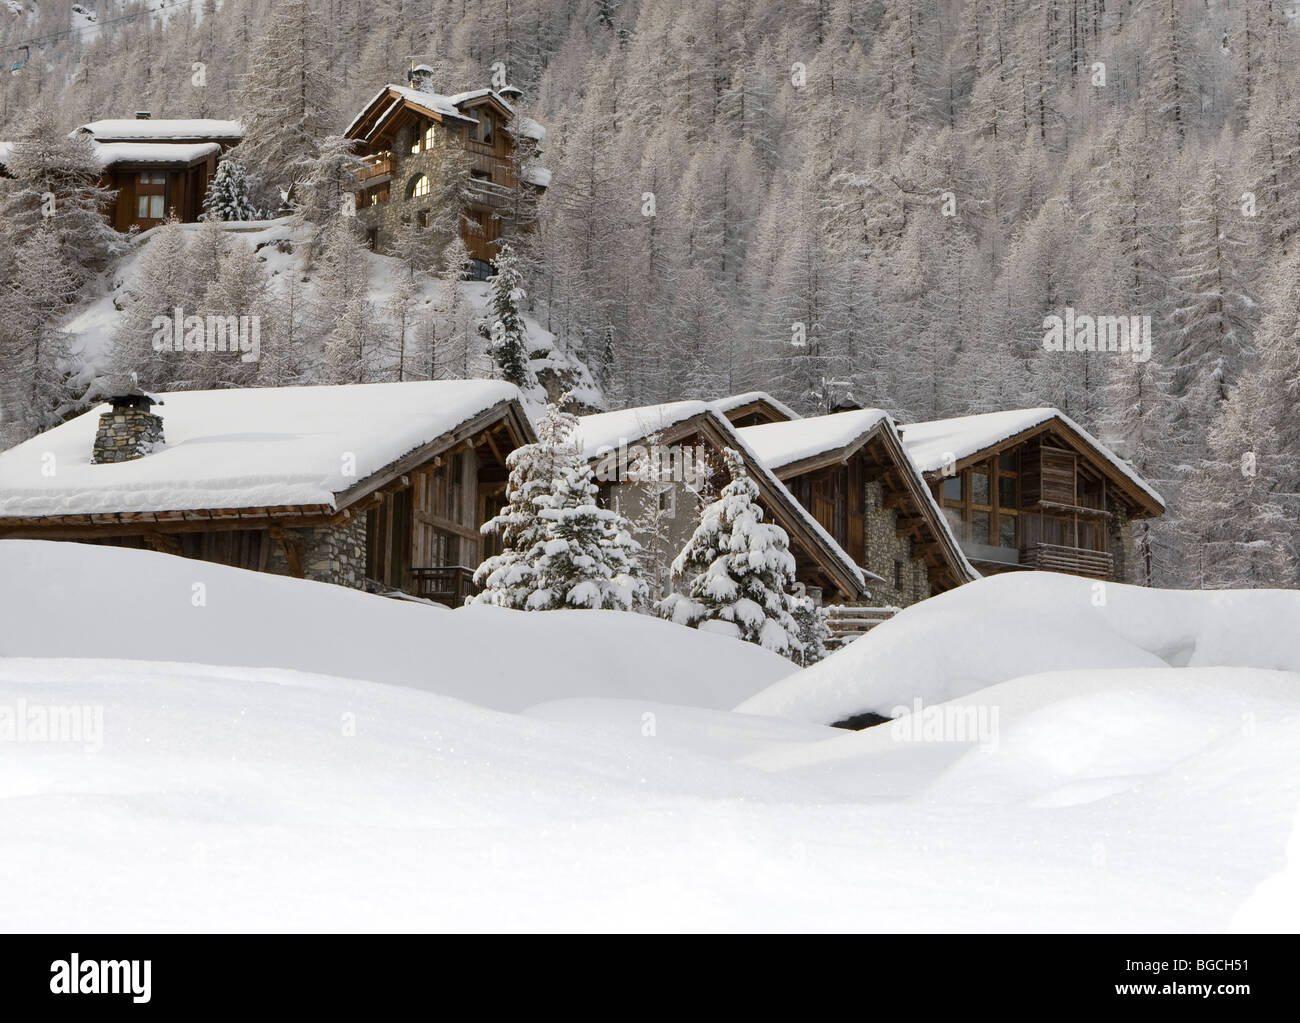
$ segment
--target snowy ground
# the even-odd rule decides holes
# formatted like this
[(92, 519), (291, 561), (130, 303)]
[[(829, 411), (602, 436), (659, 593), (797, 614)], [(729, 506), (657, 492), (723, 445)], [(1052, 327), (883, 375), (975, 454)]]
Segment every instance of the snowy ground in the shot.
[[(8, 929), (523, 929), (1167, 930), (1294, 927), (1299, 920), (1300, 676), (1265, 666), (1222, 666), (1245, 658), (1224, 639), (1214, 666), (1051, 664), (973, 688), (946, 705), (947, 722), (982, 721), (981, 741), (932, 741), (897, 724), (848, 734), (805, 714), (757, 716), (725, 707), (789, 691), (798, 679), (761, 650), (626, 615), (449, 612), (136, 552), (0, 540), (0, 729), (9, 708), (91, 708), (79, 741), (0, 741), (0, 873), (10, 880), (2, 926)], [(871, 675), (872, 635), (833, 658)], [(188, 603), (196, 566), (213, 582), (205, 608)], [(988, 597), (969, 601), (990, 621), (998, 608)]]

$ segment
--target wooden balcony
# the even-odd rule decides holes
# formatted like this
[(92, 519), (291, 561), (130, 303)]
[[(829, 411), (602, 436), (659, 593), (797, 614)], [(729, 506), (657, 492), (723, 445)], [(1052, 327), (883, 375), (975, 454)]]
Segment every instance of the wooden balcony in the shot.
[(394, 162), (391, 154), (367, 158), (357, 174), (357, 180), (363, 184), (379, 178), (391, 177), (394, 167)]
[(471, 178), (468, 184), (469, 200), (471, 204), (486, 207), (490, 209), (499, 209), (508, 206), (512, 200), (513, 194), (509, 188), (483, 179)]
[(467, 597), (477, 594), (480, 590), (473, 582), (474, 570), (463, 566), (446, 566), (442, 567), (416, 568), (410, 569), (410, 582), (409, 591), (411, 595), (456, 607), (463, 605)]
[(1114, 579), (1113, 557), (1106, 552), (1042, 543), (1028, 546), (1020, 552), (1020, 565), (1039, 570), (1060, 572), (1107, 580)]

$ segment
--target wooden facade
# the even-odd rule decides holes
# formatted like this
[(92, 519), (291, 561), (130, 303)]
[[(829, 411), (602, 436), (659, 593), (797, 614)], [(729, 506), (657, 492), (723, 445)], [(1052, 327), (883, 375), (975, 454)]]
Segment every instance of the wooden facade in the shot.
[(314, 579), (384, 593), (395, 593), (456, 605), (473, 591), (473, 571), (494, 549), (495, 537), (481, 537), (478, 528), (502, 507), (508, 473), (505, 458), (515, 448), (536, 438), (519, 402), (503, 401), (337, 494), (335, 506), (268, 507), (0, 518), (0, 538), (59, 539), (147, 549), (250, 570)]
[(957, 461), (949, 470), (926, 474), (933, 492), (970, 559), (985, 573), (1034, 569), (1063, 572), (1106, 580), (1137, 581), (1132, 551), (1131, 521), (1163, 514), (1163, 506), (1061, 420), (1050, 420)]
[[(796, 565), (796, 579), (809, 590), (820, 594), (824, 603), (855, 602), (865, 598), (864, 580), (858, 567), (811, 525), (793, 495), (776, 477), (751, 457), (723, 413), (711, 410), (683, 420), (654, 434), (664, 448), (704, 451), (713, 474), (711, 490), (717, 492), (727, 484), (721, 453), (726, 448), (736, 449), (744, 457), (749, 474), (759, 489), (759, 501), (769, 520), (782, 527), (787, 534)], [(633, 486), (615, 470), (618, 452), (611, 452), (593, 459), (603, 505), (620, 507), (625, 515), (632, 512), (621, 492)], [(678, 547), (683, 546), (698, 523), (699, 501), (684, 484), (678, 484), (674, 498), (674, 515), (678, 523), (673, 540)], [(630, 446), (645, 441), (645, 437), (622, 438)]]
[(101, 182), (102, 186), (115, 192), (115, 198), (105, 213), (114, 228), (124, 233), (134, 228), (143, 231), (159, 226), (173, 215), (182, 222), (193, 223), (200, 219), (209, 183), (216, 172), (217, 154), (212, 153), (187, 163), (125, 163), (109, 165)]
[[(894, 428), (884, 419), (847, 444), (774, 469), (776, 475), (854, 561), (879, 579), (872, 592), (889, 590), (900, 605), (951, 589), (974, 578), (925, 491), (924, 483), (914, 472)], [(916, 566), (923, 566), (924, 584), (915, 589), (906, 585), (901, 573), (912, 573)], [(873, 493), (879, 505), (871, 504)]]
[(468, 199), (461, 213), (461, 236), (472, 260), (485, 265), (495, 257), (501, 239), (503, 212), (510, 208), (519, 185), (519, 147), (532, 147), (532, 140), (516, 138), (509, 128), (515, 113), (491, 89), (471, 94), (453, 106), (445, 97), (428, 96), (426, 101), (417, 90), (391, 86), (372, 101), (347, 130), (346, 136), (356, 141), (356, 152), (363, 160), (356, 196), (357, 214), (365, 224), (372, 247), (380, 252), (388, 246), (398, 225), (426, 217), (428, 188), (421, 180), (432, 167), (422, 156), (449, 142), (464, 151), (469, 168)]

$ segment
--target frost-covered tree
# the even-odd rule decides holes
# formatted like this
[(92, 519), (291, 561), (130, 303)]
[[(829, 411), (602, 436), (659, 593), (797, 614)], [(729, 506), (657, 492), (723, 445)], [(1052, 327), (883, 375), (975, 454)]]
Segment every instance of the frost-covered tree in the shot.
[(249, 221), (257, 219), (257, 211), (251, 200), (251, 189), (244, 166), (236, 159), (226, 155), (219, 163), (203, 204), (207, 216), (223, 221)]
[(539, 516), (558, 479), (571, 460), (569, 453), (576, 417), (551, 404), (537, 427), (538, 441), (516, 449), (507, 456), (509, 471), (505, 507), (491, 520), (482, 526), (482, 532), (499, 534), (502, 552), (483, 561), (473, 577), (482, 590), (471, 601), (523, 610), (540, 584), (534, 558), (547, 537), (548, 524)]
[(723, 628), (743, 639), (792, 658), (801, 655), (800, 628), (792, 613), (795, 560), (788, 547), (788, 536), (779, 525), (763, 522), (764, 513), (757, 500), (759, 488), (747, 474), (742, 457), (731, 448), (722, 453), (729, 480), (717, 500), (702, 510), (700, 523), (673, 565), (673, 576), (682, 582), (685, 592), (669, 594), (655, 606), (659, 614), (680, 624), (698, 628), (709, 623), (723, 623)]
[(293, 183), (301, 178), (320, 145), (334, 127), (334, 97), (336, 78), (330, 66), (331, 48), (323, 12), (310, 0), (288, 0), (273, 6), (267, 23), (252, 45), (239, 102), (244, 130), (238, 158), (248, 167), (258, 185), (272, 193), (268, 198), (276, 202), (275, 189), (290, 193)]
[(523, 296), (522, 281), (511, 245), (503, 244), (492, 262), (496, 272), (490, 282), (489, 314), (485, 322), (489, 335), (489, 350), (499, 376), (524, 390), (536, 382), (530, 367), (526, 326), (520, 310), (520, 302)]
[(571, 441), (563, 453), (568, 457), (550, 491), (540, 497), (538, 517), (544, 525), (544, 539), (533, 549), (534, 588), (525, 605), (530, 610), (562, 609), (568, 607), (629, 610), (643, 601), (648, 591), (635, 558), (641, 547), (631, 536), (630, 525), (617, 511), (599, 506), (591, 468)]
[(792, 658), (804, 668), (823, 659), (827, 653), (825, 645), (830, 636), (829, 613), (827, 609), (817, 605), (809, 596), (795, 596), (791, 602), (791, 614), (799, 629), (799, 650)]
[(103, 213), (114, 193), (101, 185), (102, 168), (88, 135), (77, 133), (68, 135), (61, 131), (54, 110), (39, 104), (18, 125), (3, 161), (8, 175), (0, 178), (0, 243), (14, 251), (40, 227), (57, 241), (62, 262), (71, 271), (73, 288), (79, 288), (122, 250), (122, 238), (112, 229)]

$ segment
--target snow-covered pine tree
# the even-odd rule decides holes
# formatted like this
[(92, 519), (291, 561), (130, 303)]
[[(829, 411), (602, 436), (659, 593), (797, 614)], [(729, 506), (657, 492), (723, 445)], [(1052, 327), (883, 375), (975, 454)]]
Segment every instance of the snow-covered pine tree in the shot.
[(537, 427), (538, 441), (516, 448), (507, 457), (509, 472), (506, 494), (507, 504), (494, 518), (482, 526), (482, 533), (499, 533), (503, 551), (483, 561), (473, 577), (482, 591), (469, 601), (523, 610), (539, 585), (535, 559), (547, 536), (548, 524), (539, 516), (562, 471), (570, 462), (568, 451), (577, 418), (551, 403)]
[(662, 437), (656, 432), (644, 440), (645, 454), (634, 459), (628, 468), (627, 479), (620, 489), (624, 492), (628, 508), (633, 509), (632, 533), (641, 546), (639, 561), (647, 586), (647, 600), (657, 602), (670, 592), (672, 580), (672, 565), (677, 553), (673, 540), (673, 524), (677, 515), (678, 485), (668, 477), (664, 467), (654, 453), (661, 451)]
[(544, 538), (533, 550), (534, 589), (525, 605), (530, 611), (569, 608), (631, 610), (645, 600), (648, 591), (636, 560), (641, 546), (632, 538), (630, 524), (615, 510), (600, 507), (590, 466), (571, 439), (565, 446), (559, 475), (552, 481), (551, 493), (540, 496), (538, 516), (544, 527)]
[(249, 221), (257, 219), (257, 211), (250, 198), (251, 188), (243, 164), (227, 154), (219, 163), (204, 201), (203, 207), (206, 215), (221, 221)]
[(369, 254), (353, 235), (351, 221), (339, 220), (325, 233), (313, 312), (314, 330), (325, 338), (323, 346), (324, 366), (321, 382), (333, 384), (361, 383), (374, 378), (372, 374), (374, 358), (381, 341), (380, 331), (369, 295), (370, 273)]
[(758, 487), (747, 473), (742, 459), (734, 448), (723, 451), (725, 468), (730, 480), (717, 500), (702, 510), (700, 523), (673, 565), (673, 575), (684, 583), (687, 592), (670, 594), (655, 606), (659, 614), (678, 623), (697, 628), (708, 623), (723, 623), (743, 639), (792, 658), (801, 655), (800, 626), (793, 616), (791, 591), (796, 561), (788, 548), (788, 536), (780, 526), (763, 522), (763, 509), (757, 504)]
[(159, 352), (154, 350), (155, 318), (161, 317), (171, 322), (176, 307), (193, 309), (196, 289), (189, 256), (187, 231), (177, 220), (169, 220), (157, 229), (144, 248), (137, 265), (135, 279), (125, 290), (124, 311), (113, 336), (111, 358), (113, 372), (128, 376), (135, 372), (142, 387), (152, 390), (168, 390), (184, 380), (187, 374), (187, 354), (165, 347)]
[(523, 294), (521, 276), (517, 267), (513, 249), (509, 244), (502, 244), (493, 262), (496, 272), (490, 282), (490, 310), (485, 324), (489, 334), (489, 349), (499, 376), (524, 390), (536, 382), (528, 362), (529, 358), (526, 327), (519, 306)]
[(830, 636), (829, 615), (828, 610), (815, 604), (812, 598), (805, 595), (793, 597), (791, 603), (791, 614), (799, 628), (800, 649), (796, 655), (792, 657), (800, 666), (807, 667), (823, 659), (827, 653), (825, 645)]

